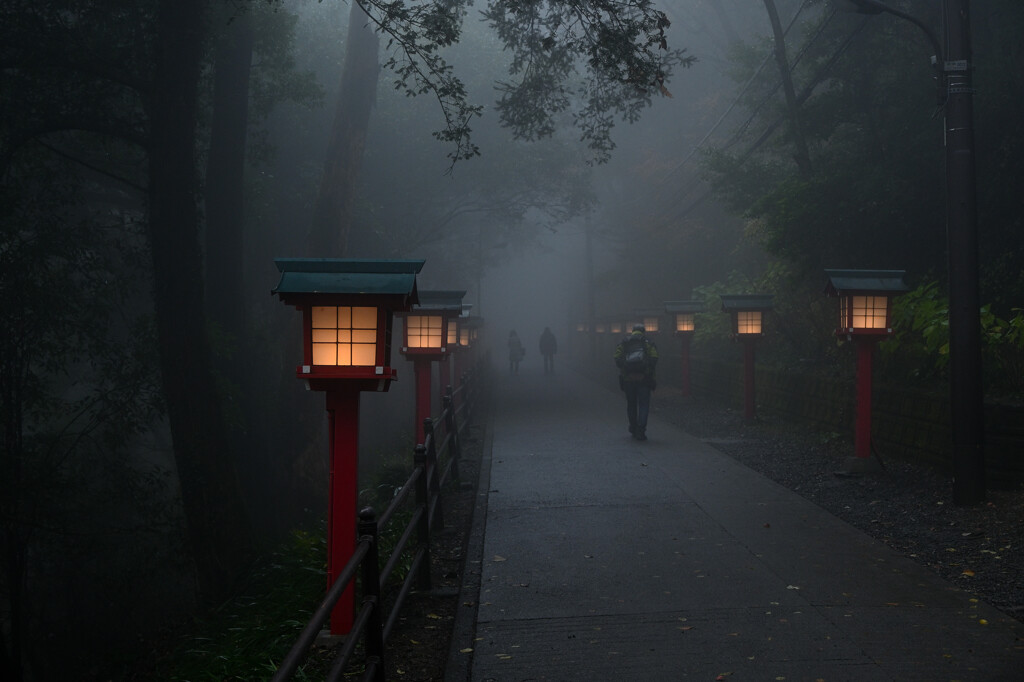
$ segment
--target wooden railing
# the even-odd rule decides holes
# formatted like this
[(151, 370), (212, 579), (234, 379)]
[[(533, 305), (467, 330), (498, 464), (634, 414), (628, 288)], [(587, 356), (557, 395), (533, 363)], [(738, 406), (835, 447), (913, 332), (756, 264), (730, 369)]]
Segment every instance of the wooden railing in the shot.
[[(331, 611), (349, 584), (361, 573), (361, 604), (351, 629), (332, 661), (325, 680), (340, 680), (351, 665), (359, 643), (363, 643), (365, 671), (361, 679), (376, 682), (383, 682), (385, 647), (407, 597), (414, 588), (423, 592), (432, 588), (429, 554), (431, 533), (436, 528), (443, 528), (441, 494), (447, 481), (459, 479), (460, 436), (470, 420), (481, 390), (481, 372), (479, 368), (463, 375), (461, 385), (456, 389), (446, 388), (441, 415), (424, 421), (424, 442), (415, 446), (412, 473), (379, 518), (371, 507), (359, 512), (357, 548), (272, 678), (273, 682), (289, 681), (300, 668), (330, 617)], [(379, 536), (414, 494), (415, 498), (414, 510), (384, 566), (380, 569)], [(381, 596), (399, 565), (411, 551), (410, 567), (387, 611)]]

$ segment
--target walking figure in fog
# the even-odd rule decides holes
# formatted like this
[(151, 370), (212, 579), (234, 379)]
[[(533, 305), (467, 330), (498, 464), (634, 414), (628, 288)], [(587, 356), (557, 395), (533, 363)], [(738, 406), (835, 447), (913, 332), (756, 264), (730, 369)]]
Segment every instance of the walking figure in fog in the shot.
[(511, 374), (518, 374), (519, 365), (525, 354), (525, 350), (520, 339), (514, 329), (509, 332), (508, 344), (509, 356), (509, 366)]
[(615, 349), (614, 360), (620, 372), (619, 377), (620, 387), (626, 395), (629, 430), (635, 440), (646, 441), (646, 430), (649, 412), (651, 393), (656, 388), (655, 372), (658, 356), (657, 347), (645, 335), (645, 327), (641, 324), (635, 324), (631, 333), (622, 340)]
[(539, 342), (539, 349), (544, 361), (544, 370), (545, 374), (554, 374), (554, 356), (557, 352), (557, 341), (549, 327), (545, 327)]

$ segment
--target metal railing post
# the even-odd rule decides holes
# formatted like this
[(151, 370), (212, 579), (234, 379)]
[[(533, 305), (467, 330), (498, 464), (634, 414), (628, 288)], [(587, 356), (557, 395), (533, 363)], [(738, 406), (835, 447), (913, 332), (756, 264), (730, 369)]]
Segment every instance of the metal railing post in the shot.
[(371, 608), (365, 635), (365, 648), (368, 666), (375, 665), (372, 679), (376, 682), (385, 682), (383, 628), (382, 630), (380, 580), (377, 519), (373, 508), (365, 508), (359, 512), (358, 532), (361, 539), (369, 538), (368, 552), (362, 564), (362, 579), (363, 603)]
[(450, 455), (452, 463), (452, 473), (453, 477), (456, 481), (460, 481), (459, 464), (461, 456), (461, 450), (459, 440), (459, 436), (456, 419), (453, 394), (450, 385), (446, 394), (443, 399), (443, 403), (447, 433), (449, 437), (449, 441)]
[(420, 444), (415, 447), (414, 456), (414, 464), (421, 472), (416, 484), (416, 503), (421, 511), (418, 526), (418, 538), (420, 546), (425, 552), (425, 560), (421, 562), (417, 577), (419, 590), (426, 591), (432, 589), (432, 581), (429, 562), (430, 544), (429, 509), (430, 505), (426, 447)]
[(443, 516), (440, 501), (440, 473), (436, 445), (436, 435), (434, 431), (434, 425), (432, 419), (425, 419), (424, 424), (424, 441), (426, 445), (428, 482), (429, 482), (430, 505), (434, 510), (435, 515), (431, 520), (432, 527), (443, 527)]

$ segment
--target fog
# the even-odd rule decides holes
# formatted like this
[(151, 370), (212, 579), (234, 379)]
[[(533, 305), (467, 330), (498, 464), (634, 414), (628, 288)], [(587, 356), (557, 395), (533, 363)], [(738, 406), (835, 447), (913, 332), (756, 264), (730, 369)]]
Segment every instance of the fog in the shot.
[[(723, 293), (772, 293), (778, 302), (758, 360), (842, 377), (851, 372), (848, 348), (836, 342), (833, 303), (823, 296), (824, 268), (905, 268), (915, 302), (899, 312), (906, 329), (878, 358), (886, 379), (927, 391), (944, 391), (949, 359), (943, 117), (936, 112), (931, 47), (915, 26), (894, 17), (854, 15), (843, 0), (656, 0), (670, 21), (665, 44), (697, 59), (663, 83), (640, 80), (629, 68), (588, 92), (586, 59), (578, 58), (565, 88), (569, 108), (518, 137), (501, 119), (502, 86), (530, 72), (508, 73), (514, 55), (471, 4), (458, 43), (440, 50), (481, 115), (465, 114), (478, 156), (444, 138), (448, 99), (427, 88), (411, 97), (387, 62), (402, 56), (385, 35), (359, 58), (349, 27), (351, 3), (332, 0), (187, 4), (177, 9), (205, 39), (160, 50), (154, 40), (182, 26), (160, 24), (166, 0), (113, 4), (93, 0), (71, 3), (13, 3), (0, 26), (4, 97), (0, 99), (0, 326), (4, 329), (0, 394), (5, 427), (0, 497), (7, 538), (0, 584), (25, 591), (0, 604), (5, 648), (15, 631), (38, 680), (82, 677), (46, 666), (51, 641), (67, 642), (68, 656), (106, 680), (111, 642), (127, 647), (198, 612), (203, 586), (218, 600), (252, 557), (326, 516), (328, 471), (325, 397), (295, 376), (302, 354), (301, 315), (272, 295), (277, 257), (424, 259), (419, 290), (464, 290), (467, 312), (484, 320), (483, 349), (503, 369), (509, 331), (516, 330), (526, 349), (524, 372), (541, 372), (538, 338), (549, 327), (559, 341), (558, 369), (568, 371), (576, 323)], [(1013, 401), (1023, 395), (1024, 236), (1020, 216), (1019, 65), (1017, 35), (1024, 13), (1018, 0), (993, 0), (976, 12), (980, 279), (986, 327), (986, 390)], [(415, 430), (413, 366), (394, 341), (390, 361), (399, 376), (387, 392), (360, 394), (360, 486), (373, 488), (385, 463), (411, 461)], [(588, 145), (587, 95), (597, 91), (605, 107), (650, 95), (633, 120), (612, 112), (610, 140)], [(735, 348), (720, 310), (711, 308), (694, 338), (695, 356), (732, 362)], [(938, 27), (941, 2), (900, 0), (898, 5)], [(553, 109), (560, 96), (555, 83), (542, 80), (522, 97)], [(193, 515), (221, 533), (197, 537)], [(597, 357), (596, 379), (612, 377), (612, 365)], [(543, 61), (563, 46), (541, 38)], [(780, 34), (769, 21), (768, 6), (778, 8)]]

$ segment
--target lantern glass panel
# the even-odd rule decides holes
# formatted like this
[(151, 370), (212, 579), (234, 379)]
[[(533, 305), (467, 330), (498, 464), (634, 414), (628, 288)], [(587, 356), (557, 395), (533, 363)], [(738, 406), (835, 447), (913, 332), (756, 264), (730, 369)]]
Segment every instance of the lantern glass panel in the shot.
[(597, 323), (595, 327), (595, 331), (598, 333), (605, 333), (607, 328), (605, 324), (603, 323)]
[(762, 330), (762, 311), (739, 311), (737, 314), (737, 334), (760, 334)]
[(377, 309), (373, 307), (329, 306), (313, 306), (312, 311), (312, 325), (311, 336), (314, 365), (341, 366), (374, 366), (376, 361), (377, 321)]
[(457, 344), (458, 336), (458, 325), (457, 320), (452, 319), (448, 321), (447, 330), (447, 344)]
[(676, 331), (683, 332), (694, 331), (694, 315), (687, 313), (676, 313)]
[(850, 317), (850, 327), (864, 329), (887, 329), (888, 296), (860, 296), (856, 295), (852, 297), (852, 317)]
[(620, 334), (622, 331), (622, 327), (621, 323), (612, 323), (610, 327), (610, 332), (614, 334)]
[(659, 328), (659, 318), (655, 316), (648, 317), (644, 317), (643, 322), (645, 329), (646, 333), (654, 333), (658, 332)]
[(470, 331), (467, 327), (460, 330), (459, 343), (461, 346), (468, 347), (470, 344)]
[(443, 318), (439, 315), (409, 315), (406, 319), (406, 325), (407, 347), (412, 348), (441, 348), (442, 344)]

